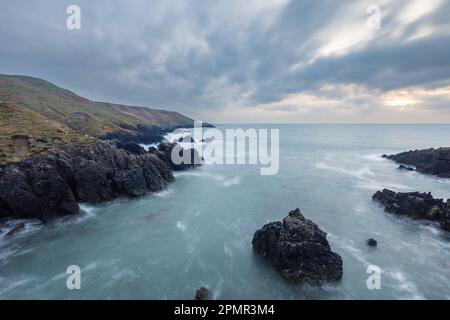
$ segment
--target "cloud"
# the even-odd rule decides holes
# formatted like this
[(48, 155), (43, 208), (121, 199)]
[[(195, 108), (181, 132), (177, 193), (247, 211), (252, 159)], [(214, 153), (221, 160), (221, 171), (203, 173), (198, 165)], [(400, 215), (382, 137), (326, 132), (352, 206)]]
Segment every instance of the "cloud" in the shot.
[[(449, 0), (411, 1), (374, 1), (381, 7), (382, 25), (379, 31), (366, 28), (366, 9), (373, 1), (360, 0), (340, 2), (332, 0), (315, 1), (255, 0), (203, 1), (199, 0), (117, 1), (77, 1), (82, 13), (82, 30), (69, 31), (65, 26), (66, 8), (72, 1), (18, 0), (11, 3), (0, 3), (0, 73), (25, 74), (42, 77), (92, 99), (176, 110), (200, 119), (215, 121), (287, 121), (292, 122), (321, 121), (387, 121), (391, 119), (406, 121), (441, 121), (449, 95), (446, 90), (450, 85), (450, 28), (448, 18)], [(426, 92), (441, 92), (435, 95)]]

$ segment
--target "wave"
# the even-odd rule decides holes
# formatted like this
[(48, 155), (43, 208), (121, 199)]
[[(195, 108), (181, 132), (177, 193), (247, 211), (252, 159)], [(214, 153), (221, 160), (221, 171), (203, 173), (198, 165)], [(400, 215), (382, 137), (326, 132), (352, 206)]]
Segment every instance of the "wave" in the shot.
[(154, 196), (162, 198), (166, 198), (170, 196), (174, 193), (174, 189), (172, 188), (167, 188), (167, 189), (157, 192), (153, 194)]
[(367, 176), (371, 177), (375, 177), (375, 173), (367, 167), (365, 167), (355, 170), (349, 170), (342, 167), (340, 167), (329, 165), (323, 162), (320, 162), (316, 163), (316, 168), (324, 170), (328, 170), (353, 176), (362, 179), (367, 178)]
[(185, 232), (186, 228), (186, 226), (183, 222), (179, 221), (176, 224), (177, 229), (182, 230), (180, 231)]
[(233, 252), (228, 246), (226, 242), (224, 244), (224, 253), (231, 258), (233, 257)]
[(227, 187), (229, 186), (236, 185), (240, 184), (240, 179), (241, 181), (240, 177), (237, 176), (229, 180), (224, 181), (223, 184), (223, 185)]
[(153, 143), (151, 144), (138, 144), (143, 148), (145, 149), (143, 150), (149, 151), (149, 149), (153, 147), (154, 148), (158, 148), (159, 143)]
[(176, 172), (174, 174), (174, 178), (186, 176), (203, 177), (212, 179), (221, 182), (226, 180), (226, 177), (222, 175), (209, 172), (201, 170), (190, 170), (192, 171)]
[(360, 158), (371, 161), (376, 162), (388, 162), (388, 160), (387, 160), (380, 155), (382, 154), (366, 154), (368, 155), (364, 155), (360, 156)]
[(415, 283), (407, 279), (406, 274), (400, 270), (398, 269), (387, 269), (383, 271), (400, 285), (397, 287), (408, 294), (403, 298), (405, 299), (418, 300), (422, 300), (426, 298), (419, 292)]
[(39, 230), (43, 225), (39, 220), (35, 219), (9, 219), (5, 221), (4, 221), (1, 227), (0, 232), (0, 239), (1, 237), (5, 241), (9, 239), (5, 239), (6, 234), (19, 224), (23, 223), (24, 224), (24, 228), (16, 234), (14, 235), (16, 236), (27, 235), (31, 233), (33, 233)]

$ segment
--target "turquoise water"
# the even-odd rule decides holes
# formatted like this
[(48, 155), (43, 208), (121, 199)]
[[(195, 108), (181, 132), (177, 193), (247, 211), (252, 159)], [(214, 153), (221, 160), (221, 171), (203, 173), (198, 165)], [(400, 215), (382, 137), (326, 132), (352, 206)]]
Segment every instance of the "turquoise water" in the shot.
[[(197, 287), (207, 286), (218, 299), (450, 299), (450, 236), (432, 224), (389, 215), (371, 200), (372, 193), (385, 187), (400, 191), (431, 191), (435, 197), (450, 198), (450, 181), (410, 172), (398, 171), (398, 165), (379, 157), (384, 153), (390, 154), (411, 149), (450, 146), (450, 125), (258, 125), (260, 128), (280, 128), (280, 170), (276, 176), (260, 176), (258, 166), (205, 165), (198, 169), (177, 174), (175, 182), (163, 192), (132, 200), (122, 199), (96, 206), (83, 206), (84, 212), (76, 218), (66, 219), (45, 227), (29, 221), (26, 232), (10, 240), (0, 239), (0, 298), (77, 299), (193, 299)], [(281, 220), (289, 210), (297, 207), (326, 232), (333, 250), (340, 254), (344, 261), (344, 276), (341, 281), (320, 287), (292, 285), (284, 280), (271, 265), (252, 253), (251, 242), (253, 232), (269, 221)], [(65, 269), (70, 265), (78, 265), (81, 269), (81, 290), (67, 290)], [(382, 269), (380, 290), (368, 290), (366, 267), (371, 264), (377, 265)], [(365, 240), (371, 237), (378, 239), (378, 248), (366, 247)], [(250, 126), (219, 125), (220, 129)]]

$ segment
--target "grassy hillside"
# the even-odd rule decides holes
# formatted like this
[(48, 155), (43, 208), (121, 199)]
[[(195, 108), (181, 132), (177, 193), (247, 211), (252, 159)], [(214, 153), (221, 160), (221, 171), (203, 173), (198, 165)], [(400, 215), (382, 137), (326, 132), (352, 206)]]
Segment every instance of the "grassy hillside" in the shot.
[(142, 135), (143, 131), (152, 129), (159, 130), (191, 126), (194, 120), (175, 112), (91, 101), (41, 79), (23, 76), (0, 75), (0, 164), (23, 159), (33, 154), (44, 152), (61, 144), (69, 143), (77, 145), (83, 145), (111, 133), (117, 133), (127, 135)]
[(84, 146), (97, 140), (90, 136), (78, 133), (66, 126), (47, 119), (43, 116), (35, 112), (15, 104), (10, 103), (0, 102), (0, 166), (10, 162), (20, 161), (32, 155), (47, 152), (58, 146), (65, 144), (71, 144), (77, 146)]
[(44, 80), (25, 76), (12, 76), (0, 75), (0, 101), (9, 102), (21, 105), (52, 120), (58, 121), (79, 132), (97, 137), (109, 132), (121, 130), (127, 130), (138, 125), (148, 125), (165, 128), (188, 125), (192, 125), (192, 119), (175, 112), (139, 107), (128, 106), (90, 101), (70, 91), (63, 89)]

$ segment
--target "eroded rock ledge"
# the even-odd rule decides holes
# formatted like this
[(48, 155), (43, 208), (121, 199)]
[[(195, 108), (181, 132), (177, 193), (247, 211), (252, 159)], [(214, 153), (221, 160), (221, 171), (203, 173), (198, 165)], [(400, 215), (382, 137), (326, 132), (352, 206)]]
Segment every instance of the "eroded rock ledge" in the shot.
[(446, 203), (441, 199), (435, 199), (430, 193), (410, 192), (406, 193), (396, 192), (388, 189), (384, 189), (375, 193), (372, 198), (375, 201), (381, 203), (384, 207), (386, 212), (401, 215), (406, 215), (414, 219), (425, 219), (439, 222), (442, 229), (450, 231), (450, 199), (448, 199)]
[(295, 283), (309, 283), (318, 284), (341, 279), (343, 274), (343, 262), (341, 257), (332, 251), (326, 238), (327, 234), (323, 231), (314, 223), (303, 216), (298, 208), (290, 212), (283, 220), (283, 222), (271, 222), (255, 232), (252, 243), (254, 252), (263, 256), (272, 262), (282, 275), (287, 279)]
[[(61, 216), (76, 214), (79, 210), (78, 202), (95, 203), (111, 200), (120, 196), (139, 196), (149, 192), (161, 191), (165, 186), (173, 180), (172, 169), (173, 165), (170, 161), (170, 154), (175, 144), (163, 143), (158, 150), (138, 155), (119, 148), (108, 142), (99, 142), (84, 148), (78, 149), (67, 145), (50, 154), (35, 156), (15, 164), (10, 164), (0, 174), (0, 217), (36, 218), (46, 222)], [(185, 169), (191, 165), (185, 165), (176, 169)]]
[(383, 155), (383, 157), (394, 161), (400, 164), (411, 166), (414, 166), (416, 170), (421, 173), (433, 175), (445, 178), (450, 178), (450, 148), (440, 148), (436, 149), (432, 148), (431, 149), (417, 150), (413, 150), (405, 152), (400, 153), (395, 155)]

